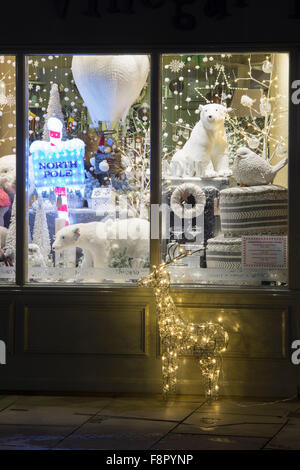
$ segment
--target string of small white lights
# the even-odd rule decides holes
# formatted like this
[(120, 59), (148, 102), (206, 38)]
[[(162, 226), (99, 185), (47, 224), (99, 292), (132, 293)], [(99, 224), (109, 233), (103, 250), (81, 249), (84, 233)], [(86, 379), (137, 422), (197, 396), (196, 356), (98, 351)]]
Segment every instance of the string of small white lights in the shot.
[(185, 321), (180, 315), (170, 294), (170, 276), (167, 270), (167, 266), (194, 254), (200, 251), (200, 249), (192, 251), (180, 247), (178, 255), (162, 263), (158, 266), (153, 266), (153, 270), (150, 275), (138, 281), (138, 285), (142, 287), (152, 287), (154, 291), (160, 336), (162, 344), (162, 365), (163, 395), (166, 399), (169, 393), (175, 392), (176, 388), (178, 364), (179, 354), (191, 352), (199, 365), (202, 375), (205, 380), (205, 387), (206, 397), (210, 399), (218, 397), (219, 385), (219, 380), (221, 365), (221, 353), (227, 349), (228, 341), (228, 334), (220, 323), (206, 322), (197, 324)]

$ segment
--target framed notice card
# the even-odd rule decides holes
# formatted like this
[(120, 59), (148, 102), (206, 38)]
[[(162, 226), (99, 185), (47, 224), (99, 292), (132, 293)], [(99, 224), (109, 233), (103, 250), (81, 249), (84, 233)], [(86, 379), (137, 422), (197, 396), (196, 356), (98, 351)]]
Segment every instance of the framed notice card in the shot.
[(265, 236), (242, 236), (242, 265), (243, 269), (287, 269), (287, 236)]

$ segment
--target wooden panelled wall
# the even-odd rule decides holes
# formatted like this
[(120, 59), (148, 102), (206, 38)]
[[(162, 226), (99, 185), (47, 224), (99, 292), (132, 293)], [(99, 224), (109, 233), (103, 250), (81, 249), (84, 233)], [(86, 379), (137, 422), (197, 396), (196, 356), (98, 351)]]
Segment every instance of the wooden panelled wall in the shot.
[[(134, 288), (126, 289), (116, 288), (98, 292), (74, 289), (74, 292), (55, 290), (51, 295), (48, 290), (38, 289), (34, 294), (31, 288), (26, 293), (16, 292), (6, 296), (1, 308), (0, 330), (7, 345), (7, 364), (0, 369), (0, 390), (61, 391), (82, 391), (120, 393), (161, 393), (161, 358), (156, 313), (151, 290)], [(228, 350), (224, 355), (221, 395), (262, 396), (289, 396), (297, 394), (299, 368), (290, 363), (291, 341), (299, 336), (299, 299), (289, 293), (277, 294), (263, 291), (255, 294), (221, 290), (211, 292), (194, 289), (174, 290), (173, 294), (179, 309), (185, 319), (196, 322), (208, 320), (216, 321), (221, 314), (224, 326), (229, 333), (230, 341)], [(199, 369), (193, 358), (186, 354), (181, 360), (179, 373), (178, 394), (202, 394), (204, 389)]]

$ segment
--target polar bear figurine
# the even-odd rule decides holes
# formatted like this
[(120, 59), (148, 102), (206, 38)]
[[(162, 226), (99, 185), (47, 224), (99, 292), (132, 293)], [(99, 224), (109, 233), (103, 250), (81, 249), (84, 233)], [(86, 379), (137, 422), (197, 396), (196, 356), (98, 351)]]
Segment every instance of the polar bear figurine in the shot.
[(92, 266), (96, 268), (107, 268), (111, 257), (118, 250), (127, 249), (126, 253), (136, 262), (139, 260), (144, 261), (149, 251), (150, 224), (148, 220), (137, 218), (131, 218), (127, 219), (121, 219), (109, 220), (105, 222), (98, 222), (82, 223), (71, 225), (64, 227), (57, 232), (55, 238), (52, 248), (56, 251), (60, 251), (72, 247), (79, 247), (84, 251), (85, 266)]
[(46, 265), (39, 246), (37, 244), (31, 243), (28, 246), (28, 266), (31, 267), (45, 267)]
[(196, 176), (207, 178), (218, 176), (230, 176), (232, 173), (229, 167), (229, 160), (226, 152), (227, 144), (224, 123), (226, 115), (231, 109), (219, 104), (199, 105), (200, 115), (200, 119), (194, 127), (189, 138), (183, 147), (174, 154), (171, 162), (177, 162), (181, 168), (182, 174), (185, 174), (187, 168), (193, 167), (196, 172)]

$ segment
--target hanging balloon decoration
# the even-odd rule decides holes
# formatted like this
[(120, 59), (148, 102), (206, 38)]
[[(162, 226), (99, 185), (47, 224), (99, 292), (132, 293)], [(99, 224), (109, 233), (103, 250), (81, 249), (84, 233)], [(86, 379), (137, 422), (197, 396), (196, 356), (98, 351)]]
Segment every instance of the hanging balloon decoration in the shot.
[(147, 55), (104, 55), (100, 56), (88, 55), (79, 55), (73, 57), (72, 64), (72, 72), (77, 87), (86, 105), (95, 128), (99, 122), (113, 122), (121, 120), (124, 122), (130, 107), (139, 96), (142, 89), (146, 83), (149, 71), (149, 60)]

